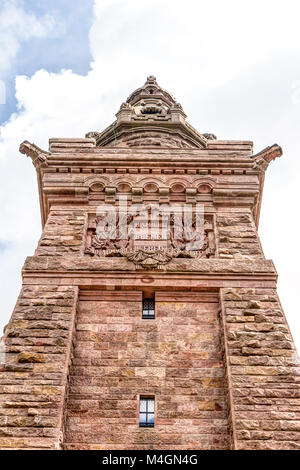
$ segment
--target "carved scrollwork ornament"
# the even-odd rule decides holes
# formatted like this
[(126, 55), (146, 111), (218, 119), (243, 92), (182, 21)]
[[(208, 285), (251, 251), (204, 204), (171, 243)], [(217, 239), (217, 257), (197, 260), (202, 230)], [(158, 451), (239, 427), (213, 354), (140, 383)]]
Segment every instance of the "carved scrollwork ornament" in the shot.
[[(170, 223), (170, 238), (165, 240), (139, 239), (135, 240), (130, 229), (128, 232), (128, 237), (123, 239), (117, 237), (119, 230), (119, 220), (116, 229), (111, 232), (103, 232), (99, 238), (96, 232), (96, 228), (101, 218), (95, 218), (88, 230), (84, 254), (99, 257), (124, 257), (135, 264), (136, 268), (151, 269), (158, 269), (172, 260), (172, 259), (183, 258), (191, 259), (196, 258), (209, 258), (214, 256), (215, 252), (215, 246), (213, 230), (211, 222), (205, 220), (204, 229), (204, 236), (202, 237), (193, 227), (192, 232), (187, 234), (183, 232), (181, 237), (174, 237), (174, 220), (171, 216)], [(134, 216), (128, 216), (127, 221), (128, 227), (134, 220)]]

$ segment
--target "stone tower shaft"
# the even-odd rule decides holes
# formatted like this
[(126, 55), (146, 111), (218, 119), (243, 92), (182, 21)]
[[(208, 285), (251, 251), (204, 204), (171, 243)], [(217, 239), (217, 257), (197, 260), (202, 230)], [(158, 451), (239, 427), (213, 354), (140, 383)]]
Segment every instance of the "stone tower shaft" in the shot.
[[(133, 92), (117, 113), (115, 122), (102, 132), (89, 132), (84, 139), (51, 138), (48, 152), (26, 141), (21, 144), (20, 151), (32, 159), (37, 173), (43, 230), (35, 255), (26, 259), (22, 273), (23, 286), (4, 336), (6, 355), (0, 374), (0, 448), (41, 449), (299, 449), (300, 411), (298, 365), (295, 347), (276, 292), (277, 273), (272, 261), (265, 259), (257, 232), (265, 172), (270, 162), (283, 153), (278, 145), (271, 146), (254, 155), (251, 141), (218, 140), (213, 134), (201, 134), (188, 123), (181, 105), (150, 76), (143, 87)], [(183, 236), (180, 240), (154, 240), (146, 236), (136, 240), (116, 238), (98, 239), (99, 204), (120, 209), (120, 196), (127, 198), (129, 208), (152, 204), (193, 208), (198, 203), (204, 207), (204, 245), (192, 252)], [(140, 427), (139, 404), (143, 396), (155, 400), (154, 427)], [(144, 299), (153, 301), (156, 317), (148, 319), (143, 316)]]

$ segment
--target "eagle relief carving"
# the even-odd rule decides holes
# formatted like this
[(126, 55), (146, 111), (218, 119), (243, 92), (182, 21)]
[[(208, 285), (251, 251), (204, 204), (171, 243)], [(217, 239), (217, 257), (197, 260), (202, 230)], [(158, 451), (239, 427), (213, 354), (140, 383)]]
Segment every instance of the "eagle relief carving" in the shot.
[[(165, 217), (160, 215), (154, 220), (147, 217), (143, 219), (140, 215), (126, 215), (125, 216), (117, 215), (114, 224), (103, 225), (104, 217), (90, 216), (87, 232), (85, 249), (84, 253), (91, 256), (102, 257), (124, 257), (135, 264), (137, 269), (158, 269), (173, 259), (178, 258), (209, 258), (215, 256), (215, 242), (212, 215), (205, 215), (200, 230), (196, 223), (196, 217), (192, 214), (190, 227), (176, 227), (176, 217), (173, 213)], [(124, 222), (126, 226), (126, 236), (124, 236)]]

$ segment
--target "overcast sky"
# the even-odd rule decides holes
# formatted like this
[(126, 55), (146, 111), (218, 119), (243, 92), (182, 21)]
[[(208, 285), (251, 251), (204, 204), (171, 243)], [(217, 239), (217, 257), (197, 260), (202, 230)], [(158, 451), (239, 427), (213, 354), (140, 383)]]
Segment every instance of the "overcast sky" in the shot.
[(19, 145), (25, 138), (47, 150), (49, 137), (82, 137), (90, 130), (102, 130), (113, 121), (120, 105), (134, 89), (144, 84), (146, 77), (151, 74), (156, 76), (159, 84), (171, 92), (182, 105), (191, 124), (201, 132), (212, 132), (220, 139), (238, 139), (253, 140), (256, 152), (276, 142), (283, 147), (283, 157), (271, 163), (266, 176), (259, 232), (266, 257), (274, 260), (279, 276), (278, 291), (296, 343), (300, 350), (300, 323), (298, 294), (300, 279), (300, 257), (298, 247), (298, 219), (300, 158), (298, 154), (298, 137), (300, 125), (300, 2), (296, 0), (275, 1), (199, 0), (153, 0), (149, 2), (141, 0), (50, 0), (0, 0), (0, 161), (1, 179), (0, 202), (0, 272), (1, 303), (0, 330), (6, 324), (11, 314), (21, 286), (21, 269), (26, 256), (33, 254), (41, 232), (39, 204), (35, 170), (30, 160), (18, 152)]

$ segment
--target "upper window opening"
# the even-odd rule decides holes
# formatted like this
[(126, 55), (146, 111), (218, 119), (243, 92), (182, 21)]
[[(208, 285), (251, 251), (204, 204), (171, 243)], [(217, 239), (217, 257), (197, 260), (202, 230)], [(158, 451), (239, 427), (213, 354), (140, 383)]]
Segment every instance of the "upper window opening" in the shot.
[(142, 314), (142, 318), (147, 319), (151, 319), (155, 318), (155, 299), (153, 298), (144, 298), (143, 301), (143, 307)]

